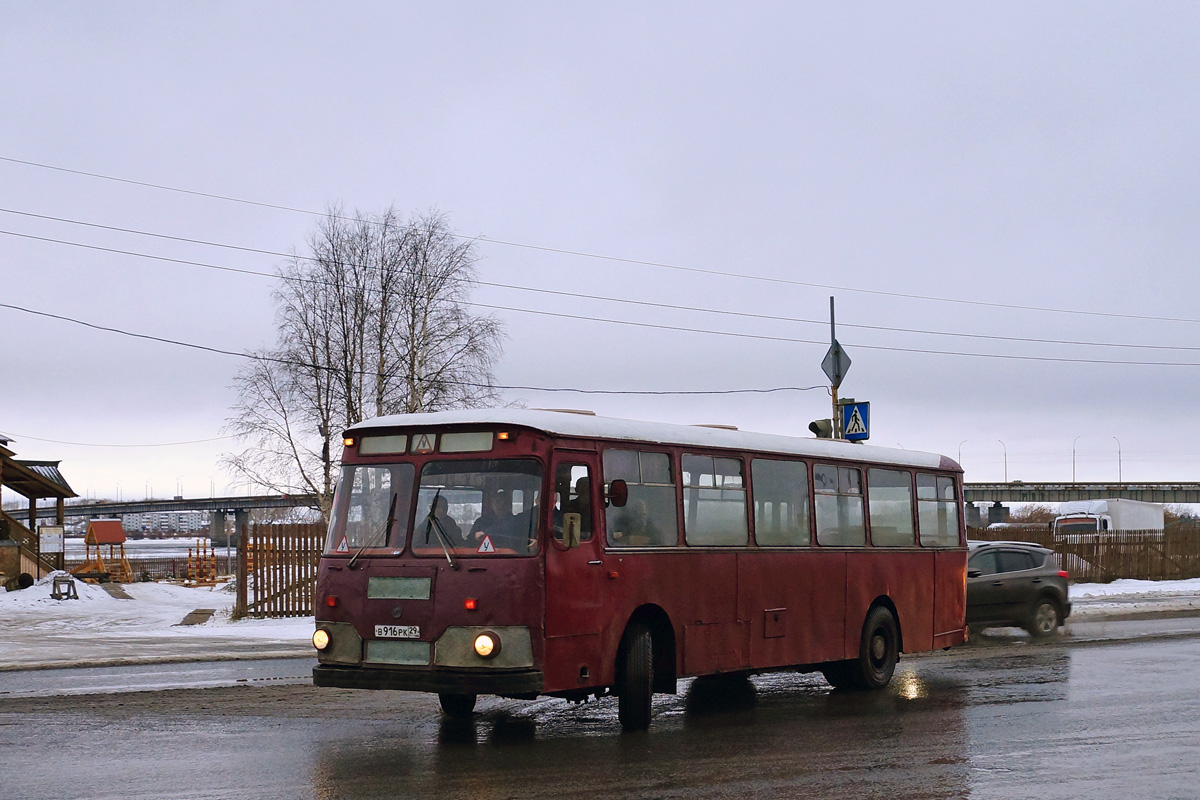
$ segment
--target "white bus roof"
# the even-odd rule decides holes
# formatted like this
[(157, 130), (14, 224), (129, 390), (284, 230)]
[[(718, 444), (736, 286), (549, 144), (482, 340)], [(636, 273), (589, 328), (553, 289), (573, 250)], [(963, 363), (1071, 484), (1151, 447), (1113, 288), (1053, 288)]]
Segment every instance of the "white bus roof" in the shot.
[(367, 420), (350, 427), (347, 432), (364, 434), (380, 428), (455, 425), (511, 425), (531, 428), (558, 436), (717, 448), (739, 451), (759, 451), (812, 457), (876, 462), (929, 469), (960, 470), (959, 465), (951, 458), (934, 453), (857, 444), (834, 440), (748, 432), (726, 428), (641, 421), (602, 417), (586, 413), (508, 408), (494, 408), (383, 416)]

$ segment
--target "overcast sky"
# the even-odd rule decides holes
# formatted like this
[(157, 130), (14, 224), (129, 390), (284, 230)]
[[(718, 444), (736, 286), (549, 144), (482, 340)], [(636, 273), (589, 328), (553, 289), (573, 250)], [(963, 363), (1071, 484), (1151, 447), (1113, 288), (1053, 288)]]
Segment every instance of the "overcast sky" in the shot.
[[(79, 225), (85, 223), (282, 253), (302, 246), (318, 212), (335, 203), (367, 212), (442, 210), (458, 233), (478, 237), (482, 281), (586, 295), (581, 299), (480, 285), (473, 298), (505, 322), (509, 336), (495, 377), (501, 385), (642, 391), (819, 388), (766, 394), (671, 396), (553, 394), (515, 389), (504, 397), (535, 407), (590, 408), (601, 414), (801, 435), (831, 408), (821, 361), (829, 344), (829, 296), (836, 297), (838, 338), (854, 361), (840, 393), (871, 402), (872, 443), (960, 455), (968, 481), (1031, 481), (1200, 480), (1200, 271), (1200, 6), (1189, 3), (817, 4), (785, 3), (32, 3), (0, 1), (0, 303), (124, 331), (239, 353), (274, 344), (273, 280), (232, 270), (274, 273), (280, 257)], [(217, 466), (241, 358), (113, 333), (0, 306), (0, 429), (20, 458), (56, 460), (79, 495), (130, 499), (243, 491)], [(589, 297), (704, 308), (718, 313), (665, 309)]]

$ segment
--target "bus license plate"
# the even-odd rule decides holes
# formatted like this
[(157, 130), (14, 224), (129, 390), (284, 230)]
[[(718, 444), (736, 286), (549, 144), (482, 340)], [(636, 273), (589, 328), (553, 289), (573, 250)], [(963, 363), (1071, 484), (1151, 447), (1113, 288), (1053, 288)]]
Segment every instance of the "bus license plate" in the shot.
[(375, 625), (375, 634), (376, 638), (395, 638), (416, 639), (420, 637), (420, 630), (419, 626), (411, 625), (407, 626), (389, 625)]

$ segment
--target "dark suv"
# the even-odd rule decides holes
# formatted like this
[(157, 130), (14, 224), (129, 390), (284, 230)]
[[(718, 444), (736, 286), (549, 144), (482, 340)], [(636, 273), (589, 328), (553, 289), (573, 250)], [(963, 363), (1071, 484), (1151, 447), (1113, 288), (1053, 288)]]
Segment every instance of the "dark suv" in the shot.
[(1068, 573), (1058, 566), (1055, 554), (1050, 550), (1032, 543), (970, 541), (967, 577), (967, 599), (966, 622), (974, 626), (1017, 626), (1025, 628), (1034, 638), (1052, 635), (1071, 612), (1068, 596)]

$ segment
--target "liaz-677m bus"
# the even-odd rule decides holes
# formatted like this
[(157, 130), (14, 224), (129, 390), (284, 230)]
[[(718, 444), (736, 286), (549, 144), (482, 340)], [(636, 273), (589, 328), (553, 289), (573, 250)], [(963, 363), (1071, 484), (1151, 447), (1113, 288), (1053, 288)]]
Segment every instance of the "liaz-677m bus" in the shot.
[(878, 689), (889, 683), (900, 654), (948, 647), (964, 641), (966, 551), (961, 510), (961, 467), (944, 456), (835, 441), (749, 433), (726, 427), (673, 425), (602, 418), (583, 412), (496, 409), (387, 416), (360, 423), (345, 432), (343, 465), (316, 587), (316, 686), (436, 692), (446, 715), (470, 715), (480, 694), (529, 699), (544, 695), (579, 701), (616, 694), (619, 720), (626, 730), (649, 727), (653, 693), (674, 693), (680, 677), (796, 670), (819, 671), (836, 688)]

